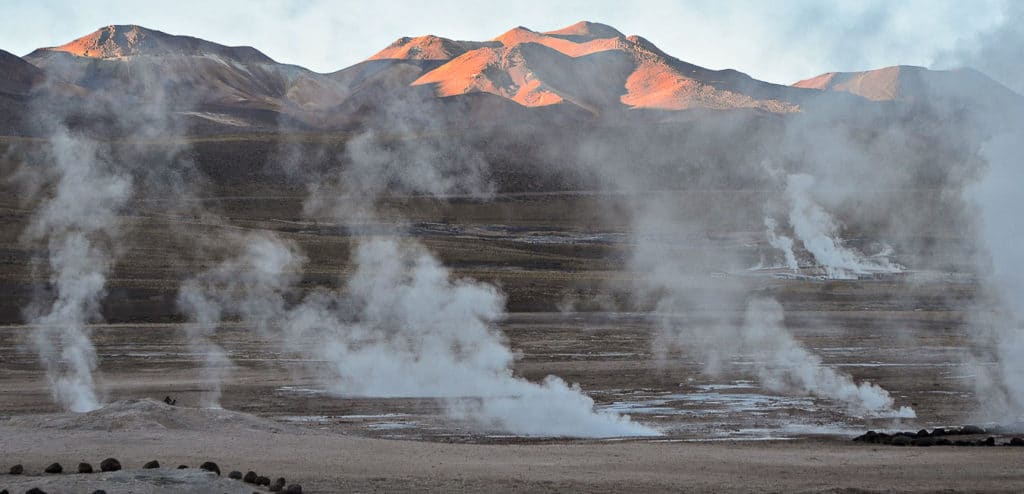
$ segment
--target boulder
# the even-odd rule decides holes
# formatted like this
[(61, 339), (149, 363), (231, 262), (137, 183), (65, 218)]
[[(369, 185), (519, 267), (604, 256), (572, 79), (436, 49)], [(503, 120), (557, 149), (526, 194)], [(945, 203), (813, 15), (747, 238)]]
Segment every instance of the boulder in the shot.
[(50, 474), (57, 474), (62, 473), (63, 469), (61, 465), (55, 462), (45, 468), (43, 472)]
[(290, 484), (283, 492), (286, 494), (302, 494), (302, 489), (301, 485), (297, 484)]
[(142, 468), (145, 469), (159, 469), (160, 465), (158, 461), (154, 460), (148, 462), (144, 464)]
[(11, 475), (20, 475), (24, 473), (24, 469), (23, 465), (19, 464), (16, 465), (12, 466), (9, 471), (10, 476)]
[(921, 429), (916, 433), (916, 437), (921, 438), (926, 438), (931, 436), (931, 434), (925, 429)]
[(269, 489), (272, 492), (279, 492), (283, 490), (286, 485), (286, 480), (282, 477), (278, 477), (274, 482)]
[(981, 434), (985, 434), (986, 430), (978, 426), (972, 425), (965, 425), (960, 428), (959, 433), (966, 435)]
[(78, 466), (78, 473), (83, 474), (90, 474), (94, 472), (93, 468), (90, 463), (81, 462)]
[(122, 467), (119, 461), (113, 458), (108, 458), (103, 460), (100, 464), (100, 468), (102, 472), (108, 472), (119, 471)]
[(101, 489), (102, 490), (97, 490), (92, 492), (92, 494), (107, 494), (107, 492), (106, 491)]
[(228, 478), (236, 480), (241, 480), (243, 476), (243, 474), (239, 471), (233, 471), (228, 474)]
[(973, 442), (962, 440), (957, 440), (952, 443), (956, 446), (971, 446)]
[(1018, 437), (1014, 437), (1010, 439), (1009, 445), (1014, 446), (1024, 446), (1024, 438)]
[(920, 437), (912, 440), (912, 445), (922, 447), (928, 447), (932, 446), (936, 443), (932, 438), (928, 437)]
[(893, 437), (890, 443), (894, 446), (909, 446), (912, 442), (911, 438), (904, 435), (900, 435)]
[(995, 438), (991, 436), (983, 440), (979, 441), (979, 445), (988, 446), (995, 446)]
[(27, 494), (46, 494), (46, 492), (38, 488), (31, 488), (24, 493)]
[(187, 469), (190, 468), (186, 465), (180, 465), (176, 468), (179, 469)]
[(254, 484), (255, 483), (258, 476), (255, 472), (251, 471), (248, 471), (244, 476), (242, 480), (246, 483)]
[(946, 435), (946, 430), (943, 428), (934, 428), (931, 433), (932, 436), (942, 436)]
[(949, 446), (953, 444), (953, 442), (948, 439), (944, 438), (938, 438), (940, 439), (935, 439), (935, 445), (938, 446)]
[(271, 480), (267, 477), (263, 476), (258, 476), (255, 480), (254, 484), (261, 486), (268, 486), (271, 484)]
[(218, 476), (221, 475), (221, 472), (218, 465), (213, 462), (208, 461), (200, 464), (200, 469), (216, 473)]

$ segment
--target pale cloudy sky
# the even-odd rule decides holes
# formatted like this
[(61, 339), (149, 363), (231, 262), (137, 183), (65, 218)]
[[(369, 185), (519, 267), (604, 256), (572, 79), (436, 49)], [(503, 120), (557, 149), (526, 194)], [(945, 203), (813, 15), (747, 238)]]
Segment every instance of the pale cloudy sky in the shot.
[[(584, 19), (610, 24), (626, 34), (643, 35), (668, 53), (686, 61), (711, 68), (734, 68), (761, 79), (786, 84), (827, 71), (868, 69), (897, 64), (930, 66), (975, 65), (978, 56), (1006, 56), (1009, 66), (979, 67), (1012, 86), (998, 72), (1017, 71), (1023, 10), (1017, 0), (976, 0), (966, 1), (910, 0), (776, 1), (648, 0), (641, 2), (590, 0), (505, 1), (455, 0), (408, 1), (300, 0), (181, 0), (170, 2), (139, 0), (0, 0), (0, 48), (22, 56), (37, 47), (61, 44), (110, 24), (137, 24), (175, 34), (188, 34), (226, 45), (252, 45), (278, 61), (297, 64), (321, 72), (333, 71), (363, 60), (401, 36), (430, 34), (459, 39), (488, 40), (519, 24), (540, 31), (556, 29)], [(1007, 51), (1003, 35), (1017, 36)]]

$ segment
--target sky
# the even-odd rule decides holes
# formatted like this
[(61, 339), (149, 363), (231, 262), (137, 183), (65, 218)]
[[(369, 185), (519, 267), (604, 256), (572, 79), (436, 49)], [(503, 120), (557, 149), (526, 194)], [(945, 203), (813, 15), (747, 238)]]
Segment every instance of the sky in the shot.
[[(36, 48), (62, 44), (111, 24), (136, 24), (170, 33), (194, 36), (223, 44), (253, 46), (278, 61), (300, 65), (319, 72), (331, 72), (364, 60), (400, 37), (430, 34), (456, 39), (485, 40), (520, 25), (539, 31), (555, 30), (584, 19), (608, 24), (627, 34), (640, 34), (668, 53), (688, 62), (714, 69), (733, 68), (763, 80), (788, 84), (828, 71), (854, 71), (903, 64), (940, 68), (972, 65), (1019, 91), (1024, 90), (1012, 77), (1016, 75), (1024, 25), (1024, 2), (1009, 0), (946, 1), (942, 0), (842, 0), (830, 2), (801, 0), (762, 1), (652, 0), (637, 2), (594, 0), (501, 1), (459, 0), (406, 1), (298, 0), (180, 0), (173, 2), (110, 0), (77, 1), (41, 0), (0, 0), (4, 14), (0, 19), (0, 48), (22, 56)], [(1013, 36), (1014, 43), (1005, 42), (1006, 35)]]

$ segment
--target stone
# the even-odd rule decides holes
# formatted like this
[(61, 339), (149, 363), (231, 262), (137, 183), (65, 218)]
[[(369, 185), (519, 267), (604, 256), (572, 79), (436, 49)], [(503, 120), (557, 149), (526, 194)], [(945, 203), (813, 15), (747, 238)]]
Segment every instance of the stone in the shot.
[(12, 466), (9, 471), (10, 476), (11, 475), (20, 475), (24, 473), (24, 469), (23, 465), (19, 464), (16, 465)]
[(233, 471), (228, 474), (228, 478), (236, 480), (241, 480), (243, 476), (243, 474), (239, 471)]
[(912, 441), (909, 437), (902, 435), (897, 436), (893, 437), (890, 443), (894, 446), (907, 446), (911, 445)]
[(186, 469), (190, 468), (186, 465), (180, 465), (176, 468), (180, 470), (182, 469)]
[(254, 484), (262, 486), (268, 486), (271, 484), (271, 480), (267, 477), (263, 476), (258, 476), (255, 480)]
[(200, 469), (207, 471), (213, 472), (220, 476), (221, 472), (218, 465), (213, 462), (208, 461), (200, 464)]
[(144, 464), (142, 468), (145, 469), (159, 469), (160, 465), (158, 461), (154, 460)]
[(938, 438), (940, 439), (935, 439), (935, 445), (938, 446), (948, 446), (953, 445), (953, 442), (948, 439), (942, 438)]
[(1014, 437), (1010, 439), (1009, 445), (1014, 446), (1024, 446), (1024, 438), (1018, 437)]
[(45, 468), (44, 471), (46, 473), (53, 474), (57, 474), (62, 473), (63, 469), (61, 465), (55, 462)]
[(288, 486), (287, 487), (284, 491), (285, 494), (302, 494), (302, 489), (301, 485), (297, 484), (292, 484)]
[(104, 490), (95, 490), (97, 491), (93, 491), (92, 494), (106, 494), (108, 493)]
[(934, 436), (942, 436), (946, 435), (946, 432), (944, 428), (934, 428), (932, 431), (931, 435)]
[(988, 446), (995, 446), (995, 438), (991, 436), (981, 441), (979, 441), (979, 445)]
[(246, 483), (254, 484), (255, 483), (258, 476), (255, 472), (251, 471), (248, 471), (244, 476), (242, 480)]
[(934, 445), (935, 443), (933, 439), (929, 437), (920, 437), (912, 440), (912, 445), (920, 447), (929, 447)]
[(27, 494), (46, 494), (46, 492), (38, 488), (31, 488), (24, 493)]
[(102, 472), (108, 472), (119, 471), (122, 467), (119, 461), (113, 458), (108, 458), (103, 460), (100, 464), (100, 468)]
[(94, 473), (94, 470), (90, 463), (81, 462), (78, 466), (78, 473), (83, 474), (89, 474)]
[(985, 434), (986, 430), (978, 426), (972, 425), (966, 425), (961, 427), (959, 433), (966, 435), (981, 434)]

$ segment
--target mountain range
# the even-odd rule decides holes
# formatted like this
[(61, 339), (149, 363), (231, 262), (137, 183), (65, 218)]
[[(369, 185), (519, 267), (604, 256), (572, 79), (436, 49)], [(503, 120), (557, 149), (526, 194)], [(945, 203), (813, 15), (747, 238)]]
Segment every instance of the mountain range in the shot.
[[(920, 104), (940, 101), (945, 105), (978, 105), (994, 109), (1021, 106), (1022, 97), (979, 72), (970, 69), (939, 71), (903, 65), (862, 72), (829, 72), (787, 86), (760, 81), (736, 70), (711, 70), (675, 58), (640, 36), (623, 34), (611, 26), (585, 21), (555, 31), (540, 32), (519, 26), (487, 41), (459, 41), (431, 35), (400, 38), (367, 60), (332, 73), (323, 74), (276, 61), (252, 47), (231, 47), (192, 37), (173, 35), (135, 25), (111, 25), (60, 46), (39, 48), (21, 58), (0, 50), (0, 133), (26, 136), (40, 132), (29, 124), (31, 113), (58, 106), (86, 116), (101, 111), (151, 108), (155, 103), (182, 118), (188, 134), (347, 131), (402, 112), (410, 125), (449, 126), (503, 125), (519, 122), (659, 122), (719, 112), (749, 112), (780, 116), (820, 111), (825, 108)], [(97, 118), (81, 117), (73, 120), (86, 127)]]

